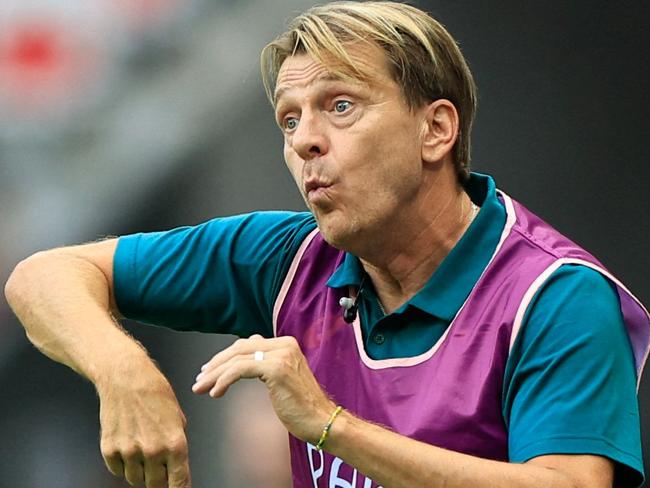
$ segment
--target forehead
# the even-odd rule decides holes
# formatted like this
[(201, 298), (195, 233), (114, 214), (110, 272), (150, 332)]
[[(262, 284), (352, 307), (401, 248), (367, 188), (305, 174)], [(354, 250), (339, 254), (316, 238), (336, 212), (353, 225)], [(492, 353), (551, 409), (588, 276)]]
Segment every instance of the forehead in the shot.
[(352, 66), (332, 58), (324, 62), (320, 61), (308, 53), (300, 53), (287, 57), (282, 64), (278, 73), (274, 95), (274, 99), (276, 103), (286, 92), (294, 88), (302, 88), (320, 82), (334, 82), (339, 81), (352, 84), (365, 85), (380, 84), (391, 80), (386, 56), (382, 50), (372, 45), (353, 45), (348, 47), (348, 54), (352, 63)]

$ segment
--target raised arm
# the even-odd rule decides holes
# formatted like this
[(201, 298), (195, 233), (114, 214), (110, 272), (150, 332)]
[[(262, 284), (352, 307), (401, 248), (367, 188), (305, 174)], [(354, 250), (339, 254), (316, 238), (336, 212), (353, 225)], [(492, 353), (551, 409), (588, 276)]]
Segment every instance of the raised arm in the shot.
[(100, 399), (101, 451), (108, 468), (113, 474), (125, 477), (132, 485), (154, 487), (168, 486), (175, 488), (190, 487), (187, 443), (184, 430), (185, 419), (170, 385), (141, 346), (122, 329), (115, 319), (117, 313), (113, 289), (113, 259), (118, 240), (112, 239), (100, 242), (39, 252), (18, 264), (6, 284), (5, 292), (8, 302), (25, 328), (28, 339), (44, 354), (56, 361), (68, 366), (94, 383)]

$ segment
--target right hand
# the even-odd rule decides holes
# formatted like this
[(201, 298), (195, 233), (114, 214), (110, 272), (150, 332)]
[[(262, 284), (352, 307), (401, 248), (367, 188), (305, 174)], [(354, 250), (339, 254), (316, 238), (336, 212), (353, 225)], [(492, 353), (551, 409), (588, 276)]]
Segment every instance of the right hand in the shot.
[(191, 482), (188, 455), (188, 447), (185, 432), (186, 420), (169, 383), (157, 369), (153, 368), (146, 374), (141, 370), (132, 375), (117, 374), (109, 384), (97, 388), (100, 399), (101, 452), (109, 471), (119, 477), (125, 477), (129, 484), (136, 487), (157, 488), (191, 488)]

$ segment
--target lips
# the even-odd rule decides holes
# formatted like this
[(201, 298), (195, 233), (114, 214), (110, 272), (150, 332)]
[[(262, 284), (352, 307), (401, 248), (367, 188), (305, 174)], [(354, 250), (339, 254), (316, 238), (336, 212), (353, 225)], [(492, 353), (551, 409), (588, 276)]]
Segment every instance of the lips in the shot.
[(305, 182), (304, 187), (305, 191), (305, 195), (310, 196), (313, 192), (317, 192), (318, 190), (327, 188), (331, 186), (331, 184), (317, 179), (311, 179), (306, 181)]

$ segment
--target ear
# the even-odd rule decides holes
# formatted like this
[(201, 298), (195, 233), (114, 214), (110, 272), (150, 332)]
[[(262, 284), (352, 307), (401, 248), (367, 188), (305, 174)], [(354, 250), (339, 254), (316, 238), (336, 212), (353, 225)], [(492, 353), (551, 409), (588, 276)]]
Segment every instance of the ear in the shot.
[(455, 107), (449, 100), (444, 99), (440, 99), (430, 103), (424, 107), (424, 111), (422, 147), (422, 160), (426, 162), (433, 163), (442, 161), (452, 150), (458, 136), (459, 120), (458, 113)]

